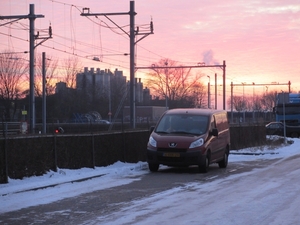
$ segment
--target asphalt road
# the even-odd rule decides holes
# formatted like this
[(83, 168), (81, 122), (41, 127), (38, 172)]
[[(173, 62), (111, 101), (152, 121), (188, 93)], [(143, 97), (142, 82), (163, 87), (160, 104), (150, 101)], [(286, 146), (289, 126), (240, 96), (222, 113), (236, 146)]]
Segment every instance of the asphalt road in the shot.
[(227, 169), (220, 169), (217, 164), (211, 164), (209, 173), (203, 174), (199, 173), (197, 167), (181, 168), (167, 168), (161, 169), (156, 173), (151, 173), (141, 176), (140, 179), (129, 184), (93, 192), (72, 198), (66, 199), (49, 204), (31, 207), (8, 213), (0, 214), (0, 218), (1, 224), (10, 224), (8, 225), (19, 224), (83, 224), (87, 221), (100, 216), (104, 216), (117, 211), (124, 207), (129, 205), (132, 201), (144, 198), (151, 195), (183, 185), (190, 182), (200, 182), (204, 184), (216, 179), (222, 179), (233, 174), (240, 174), (258, 168), (266, 167), (270, 164), (278, 160), (269, 160), (265, 161), (260, 161), (237, 163), (229, 163)]

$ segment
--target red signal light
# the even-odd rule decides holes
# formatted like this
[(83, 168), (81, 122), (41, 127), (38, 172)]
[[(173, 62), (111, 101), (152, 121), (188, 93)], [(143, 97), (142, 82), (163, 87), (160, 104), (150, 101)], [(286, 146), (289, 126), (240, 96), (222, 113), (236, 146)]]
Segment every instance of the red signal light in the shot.
[(63, 134), (64, 133), (64, 129), (61, 127), (59, 127), (55, 129), (54, 132), (55, 134), (59, 134), (59, 133)]

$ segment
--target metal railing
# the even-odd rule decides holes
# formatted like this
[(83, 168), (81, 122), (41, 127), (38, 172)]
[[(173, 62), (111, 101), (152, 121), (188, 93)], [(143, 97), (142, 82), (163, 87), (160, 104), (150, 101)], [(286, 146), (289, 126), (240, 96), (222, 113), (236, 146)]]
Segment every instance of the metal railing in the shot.
[(4, 137), (8, 135), (15, 135), (25, 133), (27, 132), (27, 123), (19, 122), (1, 122), (0, 125), (0, 135)]

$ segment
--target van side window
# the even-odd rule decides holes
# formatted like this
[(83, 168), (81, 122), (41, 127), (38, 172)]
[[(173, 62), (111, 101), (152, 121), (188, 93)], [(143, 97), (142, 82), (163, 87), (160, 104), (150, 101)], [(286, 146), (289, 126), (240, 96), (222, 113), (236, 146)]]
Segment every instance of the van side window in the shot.
[(219, 131), (223, 130), (223, 125), (222, 127), (223, 123), (222, 125), (223, 121), (222, 114), (215, 114), (217, 115), (213, 115), (215, 116), (216, 124), (217, 127)]
[(227, 115), (223, 113), (219, 114), (217, 114), (215, 115), (216, 125), (219, 131), (221, 131), (227, 129), (228, 125), (226, 123), (227, 119)]
[(212, 129), (216, 128), (215, 119), (213, 115), (211, 118), (210, 127), (210, 131), (212, 131)]

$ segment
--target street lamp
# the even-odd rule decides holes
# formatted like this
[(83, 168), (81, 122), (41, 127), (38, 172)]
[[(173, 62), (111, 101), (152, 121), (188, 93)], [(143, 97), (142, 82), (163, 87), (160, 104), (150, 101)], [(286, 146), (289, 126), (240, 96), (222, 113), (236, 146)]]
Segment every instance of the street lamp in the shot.
[(243, 102), (244, 100), (244, 85), (247, 83), (243, 82), (242, 81), (243, 89)]
[[(165, 69), (166, 81), (166, 88), (165, 93), (166, 91), (165, 96), (166, 106), (166, 110), (168, 110), (168, 93), (167, 95), (168, 91), (168, 69), (167, 68)], [(165, 63), (166, 68), (168, 66), (168, 61), (166, 61)]]
[(284, 133), (284, 144), (288, 143), (287, 142), (286, 137), (286, 125), (285, 110), (285, 93), (283, 90), (282, 93), (283, 99), (282, 97), (283, 101), (283, 119)]
[(207, 75), (208, 79), (209, 77), (208, 88), (208, 108), (210, 109), (211, 108), (210, 105), (210, 76)]
[(215, 73), (215, 109), (217, 109), (217, 96), (218, 98), (217, 93), (217, 73)]
[(254, 92), (255, 88), (254, 90), (255, 84), (256, 83), (252, 82), (253, 88), (253, 101), (252, 99), (253, 103), (253, 111), (256, 107), (255, 98), (255, 90)]

